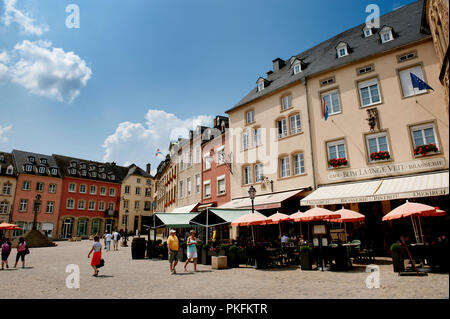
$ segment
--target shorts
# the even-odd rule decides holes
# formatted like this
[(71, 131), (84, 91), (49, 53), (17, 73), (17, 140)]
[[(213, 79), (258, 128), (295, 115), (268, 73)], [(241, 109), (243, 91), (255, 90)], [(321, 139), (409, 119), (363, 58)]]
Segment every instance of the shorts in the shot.
[(23, 263), (25, 259), (25, 251), (21, 251), (23, 252), (18, 252), (16, 256), (16, 262), (20, 261), (18, 260), (21, 259)]
[(198, 258), (197, 253), (197, 251), (194, 251), (190, 252), (188, 250), (187, 255), (187, 259), (191, 259)]
[(113, 240), (113, 244), (116, 245), (118, 244), (118, 240)]
[(7, 253), (2, 252), (1, 255), (1, 260), (3, 261), (7, 261), (8, 258), (10, 254), (9, 252)]
[(169, 263), (171, 263), (175, 261), (178, 261), (178, 251), (170, 251), (169, 254)]

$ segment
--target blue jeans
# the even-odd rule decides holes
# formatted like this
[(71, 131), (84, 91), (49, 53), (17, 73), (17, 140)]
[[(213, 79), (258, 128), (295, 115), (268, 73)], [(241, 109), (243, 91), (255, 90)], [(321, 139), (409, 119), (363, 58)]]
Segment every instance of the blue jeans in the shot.
[(107, 241), (107, 249), (105, 250), (109, 251), (110, 250), (111, 242), (112, 241)]

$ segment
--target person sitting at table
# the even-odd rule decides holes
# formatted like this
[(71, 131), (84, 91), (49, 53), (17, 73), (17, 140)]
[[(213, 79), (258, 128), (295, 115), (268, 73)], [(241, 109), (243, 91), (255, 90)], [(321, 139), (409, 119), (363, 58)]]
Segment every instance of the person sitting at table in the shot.
[(284, 234), (283, 235), (281, 238), (281, 242), (284, 247), (287, 243), (289, 238), (289, 237)]
[(307, 245), (308, 243), (308, 241), (304, 239), (304, 235), (300, 235), (299, 241), (299, 245)]

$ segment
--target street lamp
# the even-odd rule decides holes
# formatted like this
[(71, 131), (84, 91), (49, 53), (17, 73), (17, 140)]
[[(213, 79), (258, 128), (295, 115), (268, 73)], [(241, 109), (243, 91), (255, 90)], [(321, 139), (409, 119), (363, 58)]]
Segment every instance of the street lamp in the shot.
[(254, 213), (254, 202), (256, 191), (256, 190), (252, 185), (248, 191), (248, 193), (250, 197), (252, 204), (252, 213)]
[(126, 247), (127, 247), (127, 230), (128, 216), (129, 212), (127, 208), (125, 211), (125, 231), (123, 239), (123, 246)]
[(35, 198), (34, 205), (34, 217), (32, 230), (37, 230), (37, 215), (41, 202), (40, 197), (41, 199), (41, 195), (39, 194), (37, 194)]

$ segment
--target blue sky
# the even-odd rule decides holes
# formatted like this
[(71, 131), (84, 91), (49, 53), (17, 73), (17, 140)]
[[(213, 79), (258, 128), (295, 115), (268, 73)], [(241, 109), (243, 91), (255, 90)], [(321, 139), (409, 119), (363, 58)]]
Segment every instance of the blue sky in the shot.
[[(277, 57), (288, 58), (365, 21), (367, 4), (376, 3), (383, 14), (414, 1), (410, 0), (355, 1), (243, 0), (162, 0), (158, 1), (142, 0), (121, 1), (117, 0), (0, 0), (0, 151), (19, 149), (48, 154), (54, 153), (100, 161), (114, 161), (120, 164), (135, 163), (143, 167), (150, 161), (155, 169), (160, 160), (155, 155), (156, 147), (166, 152), (172, 129), (182, 127), (190, 129), (194, 123), (210, 124), (212, 118), (233, 106), (255, 86), (256, 79), (272, 68), (272, 60)], [(66, 6), (72, 2), (80, 7), (80, 29), (66, 28)]]

